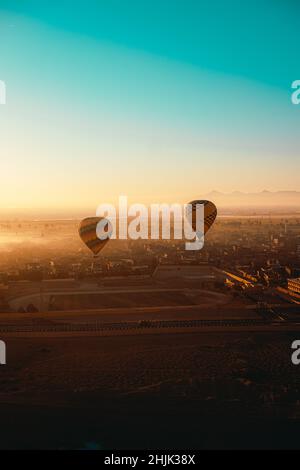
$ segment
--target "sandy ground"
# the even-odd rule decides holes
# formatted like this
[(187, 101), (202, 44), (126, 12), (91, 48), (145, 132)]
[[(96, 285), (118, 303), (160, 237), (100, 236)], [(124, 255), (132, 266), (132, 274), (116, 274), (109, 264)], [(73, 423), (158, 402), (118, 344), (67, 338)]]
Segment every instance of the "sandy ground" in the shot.
[(93, 443), (100, 448), (112, 449), (123, 448), (260, 448), (271, 447), (282, 448), (298, 446), (296, 436), (299, 432), (300, 407), (299, 403), (300, 369), (291, 364), (291, 342), (296, 338), (292, 332), (202, 332), (202, 333), (106, 337), (47, 338), (47, 336), (32, 338), (7, 338), (7, 365), (0, 368), (0, 448), (81, 448)]

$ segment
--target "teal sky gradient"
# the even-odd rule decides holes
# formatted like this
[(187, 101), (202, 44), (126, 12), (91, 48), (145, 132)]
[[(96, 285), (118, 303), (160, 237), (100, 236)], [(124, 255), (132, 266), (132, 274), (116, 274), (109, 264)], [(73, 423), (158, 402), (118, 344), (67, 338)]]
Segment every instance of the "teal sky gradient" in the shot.
[(250, 191), (291, 189), (300, 190), (300, 157), (299, 153), (300, 107), (291, 105), (291, 82), (300, 78), (299, 44), (300, 40), (300, 4), (294, 0), (230, 1), (154, 0), (68, 1), (0, 0), (0, 78), (7, 83), (7, 105), (0, 107), (0, 142), (1, 164), (0, 207), (95, 207), (102, 202), (111, 202), (124, 193), (134, 202), (185, 202), (213, 189)]

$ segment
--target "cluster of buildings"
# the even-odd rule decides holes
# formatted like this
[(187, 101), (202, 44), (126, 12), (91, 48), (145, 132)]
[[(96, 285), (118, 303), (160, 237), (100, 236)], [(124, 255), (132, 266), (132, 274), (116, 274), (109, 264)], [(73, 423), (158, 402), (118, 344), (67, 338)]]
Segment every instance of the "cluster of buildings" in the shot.
[[(178, 240), (161, 241), (149, 240), (123, 241), (111, 240), (96, 260), (76, 237), (71, 237), (68, 232), (60, 240), (35, 245), (34, 249), (28, 245), (16, 244), (6, 251), (0, 252), (0, 310), (9, 282), (26, 281), (38, 282), (42, 280), (69, 279), (79, 280), (123, 276), (152, 276), (159, 266), (182, 266), (207, 265), (230, 273), (235, 277), (228, 277), (224, 282), (224, 286), (231, 289), (253, 285), (262, 290), (281, 287), (292, 295), (300, 295), (300, 219), (260, 218), (223, 217), (218, 219), (206, 238), (204, 248), (198, 251), (186, 251), (184, 241)], [(235, 280), (240, 278), (246, 282), (239, 283)], [(55, 226), (51, 227), (55, 234)]]

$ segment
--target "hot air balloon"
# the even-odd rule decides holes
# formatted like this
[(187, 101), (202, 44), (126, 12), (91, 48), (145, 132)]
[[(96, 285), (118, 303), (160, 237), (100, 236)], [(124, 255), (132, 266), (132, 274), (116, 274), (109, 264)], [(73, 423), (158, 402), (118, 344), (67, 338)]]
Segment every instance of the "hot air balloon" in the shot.
[[(217, 209), (215, 205), (210, 201), (206, 200), (195, 200), (191, 202), (190, 202), (188, 207), (187, 207), (186, 215), (188, 216), (190, 212), (189, 211), (191, 208), (192, 211), (192, 227), (195, 232), (196, 230), (196, 208), (198, 204), (203, 204), (204, 206), (204, 235), (205, 235), (213, 224), (216, 218), (217, 214)], [(190, 205), (192, 207), (190, 208), (189, 208)]]
[[(98, 256), (100, 252), (105, 246), (109, 240), (112, 232), (112, 226), (109, 220), (102, 217), (89, 217), (82, 220), (79, 227), (79, 235), (82, 240), (85, 244), (92, 252), (94, 255), (94, 259)], [(102, 224), (98, 227), (99, 222)], [(98, 234), (97, 231), (97, 226), (98, 228)]]

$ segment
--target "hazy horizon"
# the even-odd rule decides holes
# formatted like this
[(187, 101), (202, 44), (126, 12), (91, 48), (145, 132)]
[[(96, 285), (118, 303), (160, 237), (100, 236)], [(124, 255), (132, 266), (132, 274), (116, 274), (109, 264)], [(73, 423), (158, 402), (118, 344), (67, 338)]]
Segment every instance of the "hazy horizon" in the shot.
[[(247, 193), (236, 191), (229, 193), (224, 193), (214, 190), (206, 194), (198, 195), (199, 199), (209, 199), (217, 205), (219, 215), (226, 215), (231, 212), (235, 215), (253, 214), (258, 210), (258, 214), (271, 213), (276, 214), (280, 213), (287, 214), (297, 214), (300, 210), (300, 191), (286, 190), (274, 192), (266, 190), (256, 193)], [(0, 208), (0, 219), (17, 217), (19, 219), (37, 218), (41, 220), (45, 219), (77, 219), (96, 214), (97, 205), (94, 207), (90, 206), (74, 208), (75, 207), (61, 207), (58, 209), (54, 207), (42, 208), (44, 207), (24, 208), (19, 207), (9, 208)], [(164, 203), (167, 201), (160, 201), (155, 198), (145, 206), (150, 206), (151, 203)], [(182, 204), (190, 202), (194, 199), (192, 197), (187, 201), (174, 201), (172, 202)], [(142, 201), (132, 201), (128, 200), (128, 204), (137, 203), (142, 203)], [(114, 200), (115, 207), (118, 207), (118, 200)], [(99, 201), (102, 203), (111, 203), (111, 201)]]

